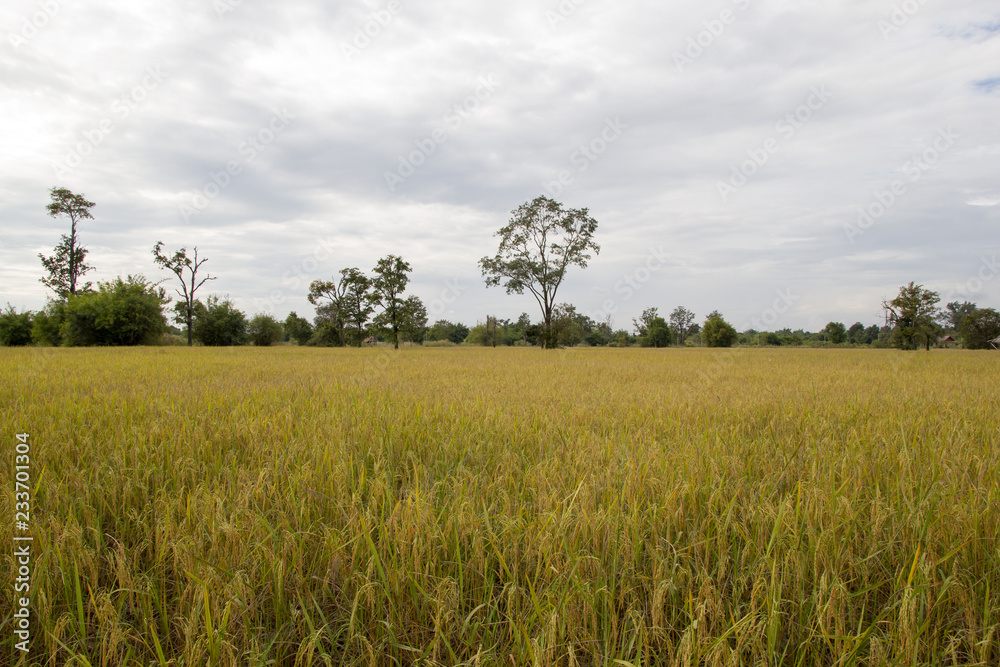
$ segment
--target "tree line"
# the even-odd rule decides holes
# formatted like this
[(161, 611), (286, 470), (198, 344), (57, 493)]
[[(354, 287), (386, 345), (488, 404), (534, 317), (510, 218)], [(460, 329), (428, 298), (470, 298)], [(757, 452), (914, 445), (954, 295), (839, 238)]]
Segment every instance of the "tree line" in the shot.
[(514, 209), (509, 223), (495, 234), (499, 239), (497, 254), (481, 258), (479, 265), (487, 287), (503, 287), (508, 294), (531, 294), (540, 309), (537, 323), (525, 312), (514, 321), (490, 315), (473, 326), (441, 319), (428, 326), (428, 312), (419, 297), (405, 294), (413, 267), (396, 254), (381, 258), (368, 274), (357, 267), (344, 268), (329, 280), (312, 281), (306, 298), (316, 309), (312, 322), (292, 312), (282, 323), (267, 313), (248, 317), (228, 299), (213, 295), (202, 301), (196, 293), (216, 277), (206, 273), (197, 248), (165, 252), (162, 241), (152, 247), (154, 264), (178, 280), (172, 322), (184, 328), (169, 326), (164, 309), (172, 300), (161, 285), (140, 275), (120, 277), (93, 285), (83, 279), (95, 268), (87, 263), (87, 250), (80, 241), (80, 223), (92, 219), (93, 202), (64, 188), (52, 188), (47, 214), (69, 220), (69, 234), (63, 234), (51, 255), (38, 254), (46, 275), (39, 280), (55, 294), (41, 312), (18, 312), (10, 306), (0, 314), (0, 345), (138, 345), (171, 342), (217, 346), (252, 344), (262, 346), (283, 342), (321, 346), (360, 346), (367, 343), (464, 344), (491, 346), (529, 345), (550, 348), (578, 346), (732, 346), (859, 345), (908, 349), (929, 348), (946, 336), (956, 336), (967, 349), (985, 349), (1000, 335), (1000, 312), (969, 302), (953, 302), (940, 309), (940, 295), (912, 282), (893, 299), (882, 301), (885, 317), (883, 326), (830, 322), (821, 332), (737, 330), (716, 310), (698, 324), (695, 313), (680, 305), (664, 318), (656, 307), (646, 308), (630, 330), (614, 329), (610, 315), (599, 322), (556, 297), (571, 266), (584, 268), (601, 247), (593, 240), (598, 224), (587, 209), (568, 209), (543, 195)]

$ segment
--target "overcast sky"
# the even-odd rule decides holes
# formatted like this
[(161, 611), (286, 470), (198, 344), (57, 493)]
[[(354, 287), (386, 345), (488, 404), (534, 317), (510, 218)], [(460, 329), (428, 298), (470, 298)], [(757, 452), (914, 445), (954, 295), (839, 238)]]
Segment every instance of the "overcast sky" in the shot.
[(0, 302), (38, 310), (47, 298), (37, 254), (49, 253), (69, 224), (46, 215), (50, 187), (66, 187), (98, 204), (80, 230), (98, 281), (129, 273), (162, 279), (149, 250), (160, 239), (170, 248), (198, 246), (216, 280), (203, 289), (231, 297), (247, 312), (314, 314), (305, 297), (309, 282), (354, 265), (368, 271), (384, 254), (399, 254), (413, 265), (411, 291), (427, 303), (432, 317), (463, 321), (539, 313), (533, 298), (485, 288), (476, 262), (496, 252), (495, 234), (517, 206), (542, 194), (596, 217), (601, 252), (586, 269), (572, 269), (558, 297), (597, 317), (609, 311), (622, 329), (645, 308), (687, 306), (700, 317), (717, 308), (737, 327), (819, 329), (832, 321), (876, 323), (881, 300), (912, 280), (955, 298), (1000, 308), (1000, 269), (996, 265), (1000, 211), (1000, 5), (994, 0), (697, 1), (601, 0), (474, 2), (243, 0), (3, 0), (0, 11)]

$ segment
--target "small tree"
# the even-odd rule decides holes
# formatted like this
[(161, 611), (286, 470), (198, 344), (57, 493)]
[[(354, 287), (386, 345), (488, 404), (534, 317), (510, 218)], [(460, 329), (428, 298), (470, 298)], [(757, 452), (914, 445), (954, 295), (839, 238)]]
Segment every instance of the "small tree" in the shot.
[(287, 338), (294, 340), (300, 345), (306, 345), (313, 334), (313, 329), (309, 321), (304, 318), (300, 317), (293, 311), (287, 317), (284, 324), (284, 331)]
[(972, 302), (959, 302), (955, 301), (947, 304), (941, 315), (940, 321), (955, 331), (959, 331), (965, 318), (974, 313), (977, 309), (977, 305)]
[(680, 305), (671, 313), (669, 321), (676, 334), (678, 344), (682, 345), (685, 343), (687, 336), (693, 333), (692, 328), (695, 318), (695, 313)]
[(283, 330), (281, 324), (272, 316), (268, 314), (262, 313), (253, 317), (249, 322), (247, 328), (249, 338), (254, 346), (270, 346), (280, 341), (283, 336)]
[(185, 248), (181, 248), (170, 257), (162, 253), (163, 244), (161, 240), (152, 248), (155, 263), (161, 267), (174, 273), (181, 282), (181, 289), (175, 291), (184, 300), (178, 303), (175, 309), (177, 313), (176, 322), (185, 324), (187, 331), (187, 342), (189, 346), (193, 344), (193, 335), (192, 326), (195, 312), (196, 292), (205, 282), (217, 279), (208, 274), (199, 281), (197, 275), (200, 267), (207, 261), (207, 257), (199, 259), (197, 246), (194, 250), (193, 258), (188, 256)]
[(488, 287), (503, 285), (508, 294), (523, 294), (526, 289), (534, 296), (542, 312), (543, 320), (543, 348), (551, 348), (556, 345), (552, 333), (553, 312), (557, 293), (570, 266), (575, 265), (585, 268), (591, 257), (590, 252), (599, 253), (600, 247), (592, 240), (598, 224), (589, 214), (588, 209), (563, 209), (561, 204), (543, 195), (514, 210), (508, 225), (500, 229), (495, 235), (501, 238), (496, 256), (482, 258), (479, 264)]
[[(49, 215), (53, 217), (69, 217), (71, 225), (70, 235), (62, 235), (60, 243), (54, 248), (54, 254), (48, 257), (40, 254), (38, 256), (49, 275), (40, 279), (45, 286), (53, 290), (60, 299), (65, 299), (70, 295), (76, 294), (80, 278), (94, 268), (85, 262), (88, 251), (80, 245), (77, 229), (78, 222), (87, 219), (93, 219), (90, 209), (96, 204), (85, 199), (83, 195), (76, 195), (66, 188), (51, 188), (51, 201), (46, 207)], [(78, 287), (82, 290), (89, 290), (91, 286), (89, 282)]]
[(0, 314), (0, 346), (25, 346), (30, 344), (32, 340), (32, 314), (30, 310), (18, 313), (14, 307), (8, 304), (7, 309)]
[(665, 320), (661, 317), (657, 316), (652, 319), (647, 328), (646, 334), (641, 338), (640, 343), (643, 347), (663, 348), (668, 347), (673, 343), (673, 331)]
[(210, 296), (204, 304), (199, 301), (195, 303), (194, 338), (206, 346), (233, 346), (245, 344), (247, 334), (248, 324), (245, 314), (236, 307), (230, 299), (221, 300), (215, 296)]
[(962, 317), (960, 333), (964, 346), (968, 349), (990, 349), (990, 341), (1000, 337), (1000, 314), (993, 308), (978, 309)]
[(738, 335), (736, 331), (717, 311), (714, 311), (705, 322), (701, 332), (701, 339), (707, 347), (730, 347), (738, 340)]
[(384, 310), (374, 319), (375, 325), (384, 331), (391, 337), (396, 350), (399, 346), (399, 334), (404, 325), (407, 314), (406, 303), (402, 296), (409, 281), (408, 273), (412, 270), (410, 265), (399, 257), (394, 255), (390, 255), (379, 260), (373, 271), (375, 276), (372, 282), (372, 301)]
[(337, 333), (340, 347), (345, 345), (344, 331), (345, 327), (346, 301), (347, 285), (342, 281), (324, 281), (316, 280), (311, 283), (308, 295), (309, 302), (317, 307), (317, 316), (331, 323)]
[(839, 322), (831, 322), (826, 325), (823, 331), (828, 337), (830, 343), (839, 345), (847, 341), (847, 331), (845, 325)]
[(646, 336), (650, 327), (655, 319), (659, 316), (657, 308), (653, 307), (644, 310), (637, 321), (633, 317), (633, 324), (637, 334), (640, 338)]
[(889, 322), (897, 329), (900, 348), (909, 349), (916, 349), (920, 338), (924, 339), (928, 351), (931, 341), (937, 330), (936, 322), (940, 314), (936, 304), (940, 301), (939, 294), (912, 282), (905, 286), (901, 287), (898, 296), (889, 302), (883, 301), (883, 307), (889, 314)]
[(403, 319), (400, 331), (401, 336), (406, 340), (416, 343), (422, 343), (424, 339), (427, 329), (427, 311), (423, 303), (418, 297), (411, 295), (404, 301), (403, 308)]
[(81, 292), (70, 296), (66, 302), (64, 320), (60, 329), (62, 344), (73, 346), (129, 346), (157, 344), (167, 327), (162, 307), (169, 301), (163, 289), (141, 276), (130, 276), (124, 279), (119, 277), (112, 281), (99, 283), (97, 291)]

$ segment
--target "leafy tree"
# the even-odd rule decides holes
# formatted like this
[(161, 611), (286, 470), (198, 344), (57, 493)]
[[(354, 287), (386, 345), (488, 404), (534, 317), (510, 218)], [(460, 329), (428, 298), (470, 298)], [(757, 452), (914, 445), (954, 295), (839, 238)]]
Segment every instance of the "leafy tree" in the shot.
[(470, 331), (468, 327), (461, 323), (455, 323), (445, 320), (438, 320), (430, 328), (427, 332), (425, 339), (429, 341), (449, 341), (456, 344), (464, 342)]
[(250, 320), (247, 327), (248, 336), (254, 346), (270, 346), (282, 340), (283, 334), (282, 325), (272, 316), (265, 313), (255, 315)]
[(31, 335), (33, 344), (44, 346), (60, 346), (62, 342), (61, 331), (62, 325), (66, 318), (66, 301), (50, 299), (43, 310), (35, 313), (32, 322), (32, 330)]
[(576, 307), (571, 304), (564, 303), (556, 306), (552, 312), (552, 319), (550, 331), (552, 337), (551, 341), (556, 345), (566, 347), (572, 347), (581, 343), (585, 335), (577, 316)]
[(245, 314), (237, 308), (229, 298), (219, 300), (218, 296), (210, 296), (204, 304), (199, 301), (195, 303), (194, 338), (206, 346), (235, 346), (245, 344), (247, 335), (248, 323)]
[(374, 312), (374, 305), (371, 291), (372, 282), (363, 272), (356, 268), (341, 270), (341, 283), (346, 286), (344, 315), (350, 336), (357, 346), (361, 346), (365, 337), (367, 323)]
[(828, 337), (830, 343), (838, 345), (846, 342), (848, 337), (846, 328), (844, 324), (839, 322), (831, 322), (826, 325), (823, 331)]
[(661, 348), (668, 347), (674, 342), (673, 331), (667, 322), (662, 317), (656, 316), (650, 322), (647, 327), (646, 333), (642, 337), (640, 342), (641, 346), (646, 347)]
[(192, 257), (188, 257), (186, 248), (182, 248), (169, 257), (162, 252), (164, 243), (160, 240), (153, 248), (154, 262), (162, 268), (175, 274), (181, 283), (181, 289), (175, 291), (184, 300), (175, 306), (177, 316), (174, 321), (184, 324), (187, 329), (187, 343), (190, 347), (193, 343), (193, 335), (192, 326), (194, 317), (195, 293), (207, 281), (217, 279), (213, 276), (207, 274), (199, 282), (197, 274), (202, 265), (207, 262), (207, 258), (199, 259), (197, 246)]
[(406, 340), (416, 343), (422, 343), (425, 337), (427, 329), (427, 309), (418, 297), (411, 295), (404, 301), (403, 308), (403, 317), (400, 329), (400, 335)]
[(672, 311), (669, 321), (677, 336), (677, 343), (683, 345), (688, 335), (694, 332), (692, 328), (695, 318), (695, 313), (680, 305)]
[(974, 313), (977, 309), (977, 304), (970, 302), (956, 302), (947, 303), (944, 311), (941, 316), (942, 323), (956, 331), (960, 330), (963, 322), (966, 317)]
[(989, 308), (981, 309), (977, 308), (972, 313), (965, 315), (962, 319), (960, 333), (964, 346), (968, 349), (990, 349), (990, 341), (1000, 337), (1000, 314), (995, 309)]
[(552, 329), (556, 295), (570, 265), (576, 265), (585, 268), (591, 257), (590, 252), (599, 253), (600, 248), (592, 239), (598, 223), (589, 214), (588, 209), (563, 209), (561, 204), (545, 196), (541, 196), (513, 210), (509, 223), (494, 235), (501, 238), (496, 256), (482, 258), (479, 263), (487, 287), (503, 285), (507, 294), (523, 294), (527, 289), (536, 300), (541, 310), (543, 319), (543, 348), (555, 347)]
[(865, 328), (863, 324), (859, 322), (855, 322), (846, 332), (849, 341), (855, 343), (864, 343), (864, 338)]
[(347, 297), (348, 285), (343, 281), (327, 281), (315, 280), (310, 285), (308, 297), (309, 302), (317, 307), (317, 320), (330, 322), (337, 332), (337, 337), (340, 346), (346, 345), (345, 332), (347, 309)]
[(410, 265), (399, 257), (394, 255), (390, 255), (379, 260), (373, 271), (375, 276), (372, 280), (372, 302), (384, 309), (374, 320), (374, 324), (391, 336), (396, 350), (399, 346), (399, 335), (407, 316), (407, 305), (402, 296), (409, 281), (408, 273), (412, 270)]
[(898, 295), (891, 301), (883, 301), (883, 307), (889, 314), (889, 319), (898, 333), (899, 346), (905, 349), (916, 349), (920, 338), (924, 339), (927, 351), (930, 349), (931, 339), (935, 336), (937, 329), (936, 321), (939, 316), (937, 304), (940, 300), (939, 294), (911, 282), (906, 286), (901, 287)]
[[(76, 294), (80, 278), (94, 268), (86, 263), (87, 250), (80, 243), (76, 227), (80, 221), (93, 218), (90, 209), (96, 204), (85, 199), (83, 195), (76, 195), (66, 188), (51, 188), (51, 201), (47, 206), (48, 214), (53, 217), (65, 216), (70, 219), (71, 228), (69, 235), (62, 235), (60, 242), (54, 249), (54, 254), (48, 257), (41, 254), (38, 255), (49, 276), (41, 278), (41, 282), (47, 287), (53, 290), (60, 299), (66, 299), (69, 295)], [(85, 291), (92, 287), (89, 282), (78, 287)]]
[(0, 314), (0, 346), (26, 346), (32, 342), (32, 311), (26, 311), (18, 313), (14, 307), (8, 304), (7, 309)]
[(655, 307), (644, 309), (638, 320), (633, 318), (633, 322), (636, 332), (639, 337), (643, 337), (647, 335), (649, 328), (652, 324), (653, 320), (658, 317), (658, 309)]
[(731, 347), (738, 340), (738, 335), (736, 331), (717, 311), (713, 311), (705, 322), (701, 332), (701, 338), (705, 345), (709, 347)]
[(166, 320), (163, 313), (163, 307), (169, 300), (163, 289), (141, 276), (130, 276), (125, 279), (118, 277), (112, 281), (99, 283), (97, 291), (80, 291), (68, 297), (60, 330), (61, 344), (71, 346), (131, 346), (156, 344), (166, 330)]
[(299, 316), (294, 311), (289, 314), (284, 323), (284, 329), (286, 340), (294, 340), (300, 345), (306, 345), (313, 334), (313, 329), (308, 320)]

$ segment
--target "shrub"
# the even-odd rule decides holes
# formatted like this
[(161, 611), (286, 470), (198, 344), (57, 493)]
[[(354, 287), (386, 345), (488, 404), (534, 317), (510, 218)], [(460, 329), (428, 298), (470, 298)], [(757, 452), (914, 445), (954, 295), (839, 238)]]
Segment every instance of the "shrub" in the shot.
[(649, 325), (646, 333), (641, 339), (641, 346), (659, 348), (668, 347), (673, 343), (674, 339), (673, 331), (662, 317), (657, 316), (652, 319)]
[(0, 346), (26, 346), (32, 342), (32, 314), (29, 310), (19, 313), (8, 304), (7, 310), (0, 314)]
[(221, 300), (217, 297), (213, 296), (207, 299), (205, 304), (196, 301), (193, 331), (193, 338), (206, 346), (231, 346), (242, 345), (246, 343), (248, 324), (245, 314), (236, 307), (229, 298)]
[(273, 316), (266, 314), (258, 314), (251, 319), (248, 325), (248, 335), (254, 346), (270, 346), (275, 343), (280, 342), (283, 338), (283, 331), (282, 326)]
[(705, 323), (702, 332), (702, 339), (705, 345), (709, 347), (731, 347), (738, 340), (738, 335), (735, 329), (719, 315), (712, 315)]
[(989, 341), (997, 338), (1000, 334), (1000, 313), (992, 308), (976, 309), (976, 310), (964, 318), (961, 324), (960, 331), (964, 346), (968, 349), (991, 349)]
[(118, 277), (112, 281), (99, 283), (98, 291), (79, 292), (69, 297), (64, 307), (64, 318), (59, 328), (61, 344), (71, 346), (132, 346), (158, 343), (166, 329), (163, 307), (167, 301), (164, 291), (141, 276), (130, 276), (125, 279)]

